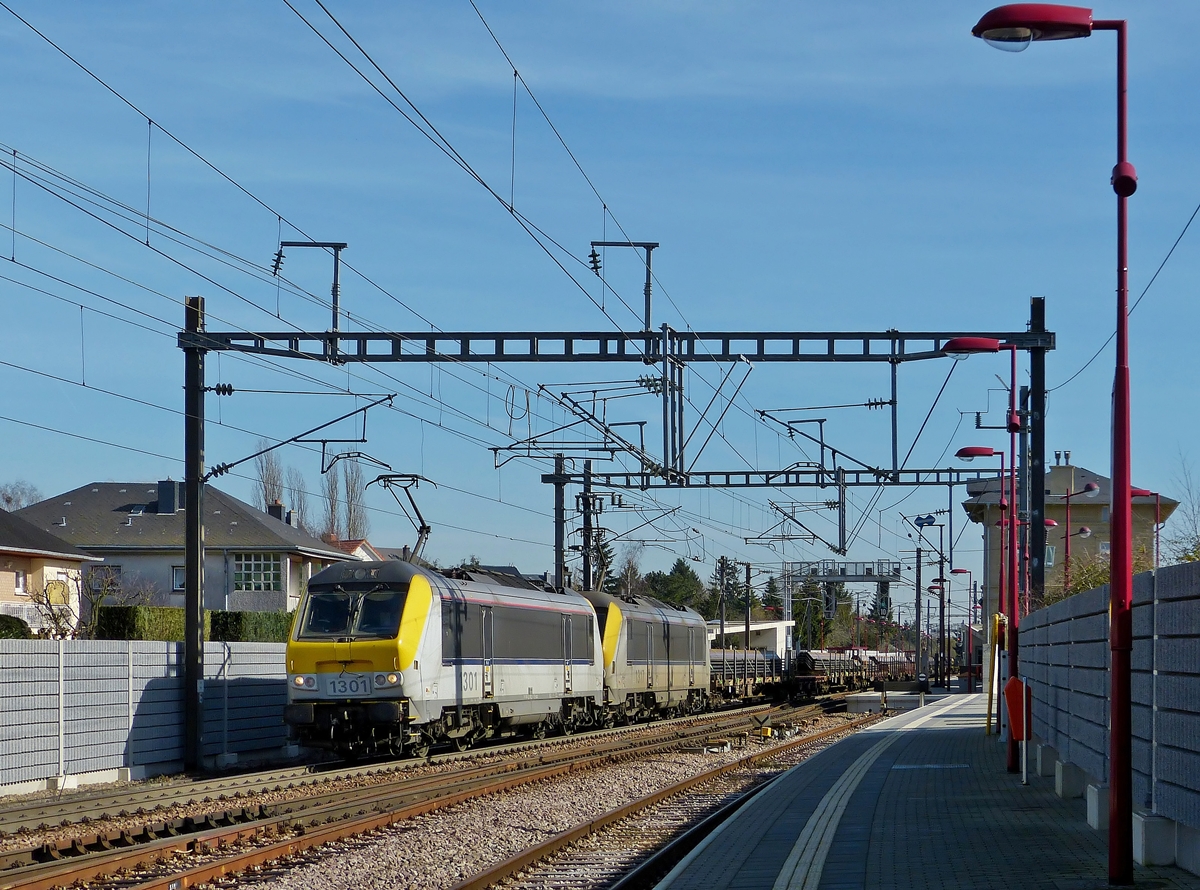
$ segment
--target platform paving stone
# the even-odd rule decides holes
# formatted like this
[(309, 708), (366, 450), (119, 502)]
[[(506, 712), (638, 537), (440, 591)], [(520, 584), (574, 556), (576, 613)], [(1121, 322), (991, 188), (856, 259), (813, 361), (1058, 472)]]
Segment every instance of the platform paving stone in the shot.
[[(1032, 750), (1028, 787), (1005, 769), (1005, 751), (995, 735), (984, 735), (986, 697), (965, 695), (940, 700), (845, 738), (781, 776), (659, 885), (659, 890), (908, 890), (927, 888), (998, 890), (1079, 890), (1107, 887), (1107, 835), (1086, 825), (1084, 800), (1060, 800), (1053, 793), (1053, 778), (1034, 776)], [(837, 791), (840, 777), (863, 756), (889, 737), (893, 741), (878, 751), (850, 795), (825, 851), (824, 867), (807, 878), (798, 869), (791, 883), (779, 878), (812, 814)], [(1176, 867), (1135, 868), (1135, 888), (1200, 888), (1200, 878)]]

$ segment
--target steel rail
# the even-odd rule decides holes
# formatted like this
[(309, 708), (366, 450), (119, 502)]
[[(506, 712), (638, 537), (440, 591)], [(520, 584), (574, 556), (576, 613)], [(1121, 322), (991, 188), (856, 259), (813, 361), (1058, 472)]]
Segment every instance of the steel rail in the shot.
[[(0, 806), (0, 835), (59, 826), (64, 818), (77, 823), (84, 818), (93, 820), (131, 814), (136, 811), (209, 802), (223, 795), (228, 798), (247, 797), (257, 793), (316, 785), (324, 782), (408, 770), (431, 763), (455, 762), (525, 751), (561, 742), (563, 737), (541, 740), (509, 740), (460, 752), (448, 751), (426, 757), (379, 761), (353, 766), (331, 763), (252, 772), (190, 782), (184, 781), (100, 791), (77, 791), (67, 795), (39, 800), (22, 800)], [(689, 725), (702, 720), (747, 713), (761, 709), (763, 704), (749, 707), (657, 721), (656, 726)], [(647, 723), (588, 731), (588, 735), (599, 739), (624, 735), (646, 729)]]
[[(828, 729), (746, 756), (683, 781), (641, 799), (612, 810), (601, 816), (559, 834), (506, 860), (483, 872), (454, 886), (451, 890), (484, 890), (584, 838), (669, 798), (722, 776), (796, 748), (841, 733), (847, 732), (878, 719), (878, 715), (871, 715), (837, 727)], [(736, 811), (736, 806), (728, 805), (720, 810), (728, 817)], [(747, 790), (746, 795), (750, 795), (761, 789), (761, 784)], [(717, 823), (713, 823), (709, 828), (715, 828)]]
[[(187, 836), (158, 837), (153, 827), (134, 834), (124, 831), (116, 841), (90, 845), (76, 840), (65, 845), (65, 858), (0, 873), (0, 890), (43, 890), (79, 881), (92, 881), (117, 871), (140, 867), (177, 853), (205, 853), (281, 830), (298, 831), (307, 839), (313, 831), (323, 838), (331, 830), (345, 838), (450, 805), (593, 766), (673, 749), (684, 742), (743, 725), (757, 708), (682, 731), (677, 726), (670, 738), (640, 739), (629, 745), (616, 738), (608, 745), (583, 752), (551, 752), (535, 761), (523, 758), (475, 768), (475, 775), (454, 783), (446, 775), (417, 777), (416, 782), (402, 782), (357, 794), (347, 802), (345, 790), (323, 795), (318, 799), (336, 798), (338, 803), (298, 808), (311, 801), (288, 801), (276, 807), (286, 812), (246, 824), (220, 828), (215, 813), (192, 821), (197, 831)], [(290, 845), (301, 843), (300, 849), (315, 845), (293, 838), (260, 849), (282, 850), (260, 861), (257, 849), (228, 860), (235, 863), (249, 857), (242, 865), (203, 865), (213, 877), (292, 852)], [(428, 786), (430, 795), (414, 802), (408, 799), (421, 791), (413, 786)], [(367, 815), (366, 809), (373, 806), (378, 812)], [(132, 841), (136, 846), (119, 849)], [(146, 886), (161, 886), (156, 881)]]

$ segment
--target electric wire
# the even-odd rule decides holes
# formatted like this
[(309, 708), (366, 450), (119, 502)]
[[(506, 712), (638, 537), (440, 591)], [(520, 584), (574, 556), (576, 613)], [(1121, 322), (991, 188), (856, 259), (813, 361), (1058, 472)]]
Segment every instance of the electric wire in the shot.
[[(1200, 204), (1197, 204), (1188, 220), (1141, 293), (1129, 309), (1128, 314), (1132, 314), (1145, 296), (1171, 257), (1197, 215), (1200, 214)], [(1054, 392), (1066, 386), (1074, 380), (1093, 363), (1115, 338), (1116, 334), (1115, 329), (1094, 354), (1073, 374), (1061, 383), (1047, 390), (1047, 392)]]

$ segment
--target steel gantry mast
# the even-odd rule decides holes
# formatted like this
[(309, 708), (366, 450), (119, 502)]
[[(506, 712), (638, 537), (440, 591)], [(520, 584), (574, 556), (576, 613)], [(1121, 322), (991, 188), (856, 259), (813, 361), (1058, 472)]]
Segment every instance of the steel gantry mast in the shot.
[[(204, 327), (202, 302), (189, 302), (186, 328), (178, 334), (178, 345), (188, 358), (185, 380), (185, 451), (190, 489), (203, 473), (203, 356), (208, 352), (230, 352), (343, 364), (510, 363), (633, 363), (660, 366), (664, 445), (661, 465), (634, 473), (589, 473), (588, 484), (611, 488), (786, 487), (830, 485), (829, 474), (825, 467), (787, 467), (774, 470), (693, 470), (702, 448), (685, 465), (684, 370), (688, 364), (873, 363), (889, 365), (891, 386), (892, 438), (891, 467), (844, 469), (843, 487), (891, 485), (955, 485), (993, 474), (949, 469), (911, 470), (899, 466), (897, 443), (897, 368), (903, 363), (943, 358), (945, 342), (958, 337), (987, 337), (1029, 353), (1031, 366), (1030, 468), (1034, 479), (1043, 469), (1045, 407), (1044, 354), (1055, 347), (1055, 334), (1045, 329), (1044, 298), (1034, 297), (1028, 330), (1009, 332), (949, 331), (945, 332), (677, 331), (664, 324), (660, 331), (649, 330), (649, 287), (645, 331), (472, 331), (368, 332), (324, 331), (210, 331)], [(202, 527), (198, 490), (186, 503), (189, 524), (186, 605), (190, 627), (202, 620)], [(561, 584), (565, 563), (565, 506), (562, 487), (584, 483), (583, 474), (569, 473), (560, 455), (552, 473), (541, 478), (555, 485), (555, 576)], [(1044, 581), (1043, 485), (1031, 486), (1032, 587), (1039, 593)], [(203, 678), (199, 634), (187, 633), (188, 707), (199, 707)], [(199, 714), (189, 724), (188, 765), (199, 765)]]

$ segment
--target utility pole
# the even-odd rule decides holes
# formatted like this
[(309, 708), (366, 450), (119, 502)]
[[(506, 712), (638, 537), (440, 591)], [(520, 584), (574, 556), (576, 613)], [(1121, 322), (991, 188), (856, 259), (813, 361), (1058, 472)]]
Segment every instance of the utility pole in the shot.
[(916, 594), (915, 613), (916, 647), (915, 654), (915, 671), (919, 675), (922, 671), (923, 644), (921, 626), (921, 604), (923, 592), (922, 583), (922, 573), (923, 551), (921, 547), (917, 545), (916, 552), (915, 585)]
[(558, 589), (564, 586), (566, 574), (565, 557), (565, 529), (566, 525), (565, 506), (565, 486), (568, 480), (565, 470), (565, 462), (564, 455), (560, 453), (554, 456), (554, 474), (542, 474), (541, 481), (545, 483), (553, 483), (554, 489), (554, 585)]
[[(1045, 582), (1046, 529), (1044, 524), (1045, 514), (1045, 417), (1046, 409), (1045, 348), (1035, 347), (1029, 350), (1030, 368), (1030, 408), (1028, 425), (1030, 430), (1029, 476), (1031, 480), (1029, 507), (1030, 588), (1033, 599), (1041, 603), (1043, 597)], [(1034, 335), (1045, 332), (1045, 297), (1032, 297), (1029, 330)]]
[(589, 592), (592, 588), (593, 577), (592, 572), (592, 507), (591, 486), (592, 460), (584, 460), (584, 477), (582, 501), (583, 526), (582, 531), (583, 542), (582, 551), (582, 589)]
[[(184, 764), (186, 770), (199, 770), (203, 767), (204, 601), (204, 552), (205, 538), (203, 517), (204, 465), (204, 423), (205, 349), (197, 346), (184, 347), (185, 359), (185, 594), (184, 671)], [(204, 297), (196, 296), (185, 299), (185, 330), (192, 334), (202, 333), (205, 327)]]
[(743, 649), (745, 666), (744, 671), (746, 686), (745, 694), (750, 695), (749, 645), (751, 618), (751, 563), (747, 562), (743, 564), (745, 568), (745, 621), (744, 626), (745, 638)]
[[(940, 663), (939, 667), (940, 683), (944, 688), (949, 688), (949, 668), (948, 664), (949, 652), (946, 630), (946, 591), (947, 583), (945, 573), (945, 564), (944, 541), (940, 539), (938, 584), (939, 590), (939, 653)], [(939, 524), (939, 532), (943, 529)]]

